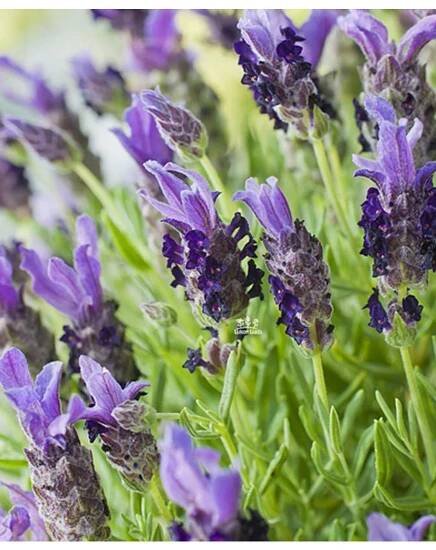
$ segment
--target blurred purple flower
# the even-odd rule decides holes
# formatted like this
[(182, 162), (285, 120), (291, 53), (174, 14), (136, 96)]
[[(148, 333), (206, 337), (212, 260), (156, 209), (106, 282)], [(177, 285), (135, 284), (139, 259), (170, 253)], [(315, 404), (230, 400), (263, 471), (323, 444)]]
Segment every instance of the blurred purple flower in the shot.
[(18, 308), (21, 302), (21, 298), (19, 293), (16, 289), (13, 280), (13, 267), (8, 258), (4, 247), (0, 247), (0, 314), (6, 313), (10, 313)]
[(61, 258), (53, 257), (49, 261), (46, 269), (35, 251), (21, 247), (22, 262), (21, 267), (29, 273), (32, 279), (34, 291), (54, 307), (79, 324), (86, 324), (90, 319), (99, 317), (102, 313), (103, 300), (100, 279), (101, 266), (99, 260), (96, 229), (93, 220), (86, 215), (82, 215), (77, 219), (76, 226), (77, 244), (74, 254), (74, 269), (66, 264)]
[(235, 50), (239, 55), (239, 63), (245, 72), (241, 82), (250, 88), (262, 113), (266, 113), (275, 123), (275, 128), (286, 130), (290, 122), (303, 137), (308, 131), (307, 114), (312, 118), (312, 109), (315, 104), (327, 114), (333, 114), (332, 109), (322, 97), (312, 77), (312, 72), (320, 59), (325, 41), (337, 18), (337, 10), (313, 10), (309, 19), (299, 30), (282, 10), (246, 10), (238, 25), (241, 32), (241, 40), (235, 44)]
[(176, 25), (175, 21), (177, 10), (165, 9), (160, 10), (150, 10), (148, 15), (144, 22), (143, 35), (133, 37), (131, 45), (131, 57), (134, 68), (146, 72), (154, 70), (163, 71), (169, 69), (172, 64), (181, 56), (183, 51), (181, 47), (181, 37)]
[(87, 106), (94, 111), (97, 115), (101, 115), (107, 112), (117, 115), (122, 112), (128, 100), (128, 95), (125, 82), (123, 77), (119, 71), (110, 66), (101, 71), (98, 71), (87, 54), (75, 57), (72, 61), (74, 76), (83, 98)]
[(224, 470), (219, 465), (219, 453), (209, 448), (201, 448), (195, 449), (189, 436), (184, 429), (174, 424), (168, 424), (165, 429), (164, 436), (160, 444), (161, 459), (160, 472), (163, 485), (166, 492), (170, 499), (180, 506), (185, 509), (187, 517), (186, 530), (190, 537), (197, 540), (229, 540), (228, 529), (234, 527), (234, 523), (238, 517), (241, 486), (240, 474), (234, 469)]
[(301, 221), (293, 221), (289, 206), (284, 195), (278, 186), (276, 178), (270, 177), (260, 186), (254, 178), (248, 178), (245, 190), (234, 194), (234, 200), (241, 200), (249, 206), (265, 230), (263, 241), (267, 250), (266, 264), (270, 272), (269, 280), (274, 297), (281, 313), (278, 323), (283, 323), (286, 327), (286, 333), (299, 344), (310, 350), (328, 347), (332, 341), (333, 327), (330, 323), (332, 312), (330, 289), (330, 280), (328, 267), (324, 261), (321, 243), (315, 236), (310, 235)]
[[(218, 194), (211, 191), (205, 179), (195, 172), (170, 163), (164, 167), (150, 160), (144, 166), (156, 179), (162, 192), (162, 200), (155, 199), (145, 188), (139, 192), (153, 207), (164, 215), (164, 222), (174, 227), (181, 234), (181, 242), (176, 241), (170, 234), (164, 236), (162, 252), (174, 277), (173, 286), (181, 285), (185, 287), (187, 296), (194, 306), (194, 311), (205, 326), (210, 326), (239, 313), (246, 308), (250, 299), (261, 296), (261, 280), (263, 272), (256, 268), (254, 261), (256, 244), (249, 231), (248, 222), (239, 214), (235, 214), (229, 225), (224, 225), (217, 213), (214, 204)], [(245, 258), (250, 258), (245, 272), (242, 263)], [(192, 186), (185, 182), (181, 176), (191, 181)], [(240, 248), (240, 242), (245, 239), (245, 244)]]
[(359, 45), (366, 58), (362, 73), (363, 88), (366, 93), (381, 95), (392, 102), (394, 110), (399, 117), (407, 117), (412, 121), (417, 117), (424, 126), (423, 138), (415, 151), (415, 157), (419, 163), (425, 162), (431, 153), (436, 137), (436, 128), (434, 124), (434, 117), (436, 110), (435, 91), (426, 83), (425, 68), (419, 64), (417, 57), (424, 46), (436, 37), (436, 15), (429, 15), (416, 22), (404, 35), (397, 44), (389, 40), (388, 31), (384, 24), (364, 10), (351, 10), (351, 13), (338, 19), (338, 26)]
[(39, 515), (37, 507), (33, 493), (29, 491), (24, 491), (16, 484), (0, 482), (0, 487), (3, 486), (8, 490), (10, 499), (13, 507), (7, 514), (0, 509), (0, 541), (15, 541), (26, 540), (30, 537), (32, 541), (47, 541), (48, 538), (43, 521)]
[(153, 116), (146, 112), (138, 97), (135, 93), (132, 98), (132, 105), (125, 111), (124, 118), (130, 130), (130, 135), (127, 135), (123, 130), (116, 128), (112, 130), (122, 145), (130, 155), (142, 169), (145, 162), (149, 160), (154, 160), (162, 164), (171, 161), (173, 156), (173, 152), (165, 143), (160, 134)]
[(372, 513), (367, 517), (368, 533), (368, 541), (413, 541), (417, 542), (423, 540), (428, 529), (432, 523), (436, 523), (436, 516), (432, 515), (423, 516), (409, 527), (407, 527), (399, 523), (394, 523), (381, 513)]
[(105, 364), (120, 383), (125, 384), (138, 376), (131, 346), (125, 339), (125, 327), (115, 316), (117, 304), (109, 300), (105, 301), (100, 281), (101, 267), (99, 259), (97, 231), (93, 220), (86, 215), (80, 215), (76, 222), (76, 246), (74, 250), (74, 267), (69, 266), (61, 258), (51, 257), (45, 267), (35, 251), (21, 247), (22, 267), (31, 276), (33, 291), (55, 308), (70, 318), (72, 326), (64, 325), (64, 333), (61, 339), (70, 349), (69, 365), (73, 372), (78, 372), (79, 368), (78, 360), (81, 354), (89, 355)]
[[(0, 56), (0, 93), (6, 98), (23, 106), (29, 107), (37, 111), (42, 114), (48, 114), (56, 110), (65, 108), (64, 94), (54, 92), (42, 77), (39, 72), (33, 72), (25, 69), (9, 57), (5, 56)], [(27, 92), (23, 95), (21, 95), (15, 91), (18, 87), (14, 82), (13, 78), (18, 78), (25, 87)], [(8, 77), (11, 78), (11, 82), (8, 86)]]
[(92, 9), (91, 11), (94, 19), (103, 19), (108, 21), (112, 26), (116, 30), (128, 31), (133, 36), (142, 36), (145, 21), (151, 10), (141, 9)]
[(0, 208), (4, 208), (9, 210), (18, 212), (21, 210), (25, 210), (29, 209), (29, 203), (31, 196), (31, 191), (29, 182), (26, 176), (24, 168), (14, 164), (4, 158), (0, 157)]

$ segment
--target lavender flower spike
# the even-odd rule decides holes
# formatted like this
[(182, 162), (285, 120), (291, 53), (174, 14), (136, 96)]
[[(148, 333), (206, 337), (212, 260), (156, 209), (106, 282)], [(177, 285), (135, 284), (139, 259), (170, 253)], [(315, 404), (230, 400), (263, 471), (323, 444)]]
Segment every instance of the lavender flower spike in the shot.
[[(380, 95), (391, 102), (398, 117), (406, 117), (412, 122), (417, 117), (424, 125), (423, 137), (415, 151), (415, 157), (418, 163), (424, 163), (429, 157), (436, 138), (436, 129), (433, 122), (436, 111), (436, 93), (426, 82), (425, 67), (419, 64), (417, 57), (422, 48), (429, 42), (436, 38), (436, 15), (430, 15), (417, 21), (396, 44), (390, 41), (386, 27), (373, 16), (362, 10), (353, 10), (346, 16), (338, 19), (338, 26), (359, 45), (366, 59), (362, 72), (362, 80), (365, 93)], [(366, 140), (372, 141), (373, 130), (369, 128)]]
[(263, 241), (267, 250), (266, 263), (270, 273), (269, 280), (274, 297), (281, 313), (278, 323), (283, 323), (286, 327), (286, 333), (305, 349), (309, 351), (326, 348), (331, 344), (333, 327), (330, 323), (332, 308), (329, 283), (329, 272), (328, 267), (323, 260), (321, 242), (314, 236), (309, 234), (303, 223), (299, 220), (293, 221), (286, 198), (278, 186), (276, 178), (270, 177), (265, 183), (259, 185), (255, 179), (249, 178), (246, 183), (246, 190), (234, 194), (234, 200), (241, 200), (249, 206), (265, 230)]
[(82, 378), (94, 404), (87, 408), (78, 396), (73, 397), (67, 414), (58, 420), (58, 426), (82, 419), (87, 420), (87, 425), (92, 442), (98, 435), (103, 443), (102, 447), (112, 465), (118, 470), (129, 488), (141, 492), (145, 490), (156, 468), (159, 458), (155, 440), (146, 422), (146, 408), (144, 404), (136, 400), (149, 384), (141, 381), (131, 382), (123, 389), (114, 378), (109, 371), (89, 357), (82, 355), (79, 360)]
[(244, 72), (242, 83), (249, 87), (262, 113), (266, 113), (274, 122), (275, 128), (287, 131), (289, 123), (301, 138), (308, 138), (310, 131), (322, 129), (314, 127), (317, 125), (314, 114), (314, 106), (318, 107), (318, 119), (334, 115), (333, 109), (323, 97), (319, 87), (315, 82), (313, 71), (321, 55), (324, 43), (337, 17), (335, 10), (314, 10), (306, 23), (298, 30), (282, 10), (246, 10), (238, 25), (241, 32), (241, 40), (234, 45)]
[(141, 92), (140, 99), (145, 110), (147, 112), (153, 116), (162, 137), (170, 149), (177, 152), (183, 157), (190, 159), (197, 159), (203, 156), (207, 146), (208, 138), (206, 130), (202, 123), (191, 112), (184, 108), (173, 103), (157, 89), (155, 90), (145, 90)]
[(67, 167), (73, 163), (78, 161), (80, 154), (78, 148), (69, 137), (65, 136), (58, 130), (47, 127), (36, 125), (17, 118), (8, 117), (4, 117), (3, 122), (5, 127), (11, 136), (22, 142), (23, 145), (48, 162)]
[(32, 372), (37, 373), (41, 364), (50, 360), (55, 356), (54, 341), (53, 335), (42, 324), (39, 313), (26, 305), (23, 298), (23, 289), (14, 283), (14, 271), (9, 252), (6, 248), (0, 246), (0, 349), (13, 345), (18, 346), (25, 351), (31, 364)]
[(33, 382), (30, 375), (26, 359), (22, 352), (16, 348), (10, 348), (0, 359), (0, 383), (12, 405), (16, 408), (23, 430), (29, 440), (29, 447), (24, 451), (29, 463), (34, 492), (40, 516), (43, 520), (49, 535), (53, 540), (70, 540), (75, 541), (91, 539), (99, 540), (107, 538), (109, 533), (106, 523), (108, 511), (93, 465), (90, 451), (81, 446), (75, 430), (59, 420), (62, 416), (59, 393), (62, 364), (57, 362), (47, 364)]
[[(164, 238), (162, 252), (174, 277), (173, 286), (181, 285), (185, 287), (187, 298), (193, 303), (194, 311), (204, 326), (215, 326), (222, 321), (238, 314), (246, 308), (250, 299), (261, 295), (261, 278), (263, 273), (257, 269), (253, 260), (255, 256), (256, 244), (249, 231), (248, 223), (240, 214), (236, 214), (231, 222), (226, 227), (220, 219), (214, 205), (218, 193), (211, 191), (205, 179), (195, 172), (170, 163), (164, 167), (156, 162), (149, 161), (145, 165), (146, 170), (156, 178), (162, 192), (163, 200), (157, 200), (145, 190), (140, 191), (141, 195), (157, 210), (164, 215), (163, 221), (173, 227), (180, 233), (181, 241), (177, 241), (168, 233)], [(188, 185), (180, 176), (187, 178), (193, 185)], [(249, 258), (246, 270), (243, 264), (245, 258)], [(242, 248), (239, 242), (246, 239)]]
[(368, 541), (413, 541), (418, 542), (423, 540), (428, 529), (432, 523), (436, 523), (436, 516), (432, 515), (423, 516), (409, 527), (407, 527), (399, 523), (394, 523), (382, 514), (376, 513), (372, 513), (367, 517), (368, 533)]
[[(419, 169), (415, 168), (413, 150), (421, 136), (423, 128), (419, 120), (415, 120), (411, 129), (407, 133), (405, 120), (397, 121), (393, 107), (386, 101), (378, 96), (366, 95), (365, 107), (371, 117), (378, 124), (377, 159), (373, 160), (357, 156), (352, 157), (359, 169), (354, 175), (369, 178), (377, 186), (369, 188), (365, 202), (362, 205), (362, 217), (359, 224), (364, 229), (364, 241), (361, 253), (373, 259), (373, 276), (379, 278), (381, 293), (394, 292), (395, 298), (389, 305), (388, 311), (389, 321), (383, 323), (383, 328), (389, 330), (395, 312), (399, 313), (405, 323), (412, 326), (419, 320), (421, 309), (413, 296), (403, 297), (404, 291), (424, 285), (427, 279), (427, 270), (436, 270), (436, 250), (435, 243), (436, 231), (434, 220), (436, 190), (432, 183), (432, 175), (436, 170), (436, 162), (429, 162)], [(381, 326), (376, 318), (379, 307), (375, 307), (376, 302), (373, 298), (368, 304), (373, 326)], [(402, 294), (402, 303), (398, 304), (397, 295)]]
[(54, 257), (49, 260), (48, 265), (44, 266), (37, 254), (32, 250), (21, 247), (22, 268), (29, 273), (32, 279), (34, 292), (58, 310), (70, 318), (71, 326), (65, 326), (61, 340), (67, 344), (70, 350), (69, 366), (74, 373), (79, 371), (78, 359), (81, 354), (85, 353), (105, 363), (120, 383), (125, 384), (130, 380), (136, 378), (137, 372), (130, 344), (125, 341), (125, 327), (115, 316), (116, 302), (105, 300), (100, 281), (101, 268), (98, 253), (97, 234), (93, 219), (83, 214), (76, 220), (76, 238), (77, 244), (74, 250), (74, 268), (66, 264), (62, 259)]
[(124, 109), (128, 100), (128, 95), (124, 79), (119, 71), (110, 66), (105, 68), (103, 71), (98, 71), (92, 62), (87, 54), (75, 57), (72, 61), (74, 76), (83, 98), (87, 106), (94, 111), (97, 115), (101, 115), (107, 112), (119, 116)]
[(28, 491), (24, 491), (16, 484), (0, 482), (0, 487), (5, 487), (8, 491), (13, 508), (6, 514), (0, 509), (0, 541), (17, 541), (30, 539), (34, 541), (47, 541), (48, 537), (43, 520), (39, 515), (34, 494)]
[[(185, 430), (175, 424), (168, 424), (165, 428), (164, 437), (160, 444), (161, 458), (160, 474), (164, 488), (170, 499), (183, 508), (186, 513), (185, 525), (173, 524), (171, 531), (173, 538), (180, 540), (265, 540), (258, 532), (256, 539), (247, 538), (247, 534), (256, 530), (244, 529), (244, 519), (239, 514), (239, 505), (241, 486), (240, 474), (234, 469), (224, 470), (219, 465), (219, 453), (209, 448), (194, 448), (191, 439)], [(260, 528), (265, 526), (259, 515), (256, 519)]]

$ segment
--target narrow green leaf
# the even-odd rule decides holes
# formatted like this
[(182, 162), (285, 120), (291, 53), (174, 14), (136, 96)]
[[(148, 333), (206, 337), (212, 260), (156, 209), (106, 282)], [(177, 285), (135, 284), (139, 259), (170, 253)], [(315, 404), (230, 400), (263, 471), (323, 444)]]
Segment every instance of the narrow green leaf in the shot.
[(377, 401), (385, 416), (388, 421), (393, 427), (395, 430), (396, 428), (396, 422), (395, 418), (386, 402), (383, 397), (381, 393), (377, 390), (375, 394)]
[(355, 422), (356, 418), (360, 411), (362, 407), (364, 399), (364, 392), (361, 388), (361, 390), (357, 391), (347, 406), (343, 415), (342, 428), (343, 439), (346, 440), (348, 436), (352, 433), (355, 428)]
[(374, 436), (374, 427), (371, 425), (365, 430), (360, 438), (359, 442), (356, 449), (353, 462), (352, 469), (355, 478), (358, 479), (360, 475), (368, 455), (372, 447)]
[(341, 428), (339, 418), (337, 413), (333, 405), (330, 410), (329, 423), (329, 432), (331, 445), (334, 451), (338, 454), (342, 452)]
[(311, 456), (316, 468), (321, 475), (327, 480), (334, 484), (346, 485), (347, 481), (344, 476), (341, 476), (327, 469), (323, 464), (321, 453), (319, 445), (314, 441), (311, 448)]
[(283, 443), (275, 454), (271, 461), (269, 465), (266, 473), (260, 484), (259, 489), (259, 494), (262, 495), (267, 489), (273, 477), (278, 474), (288, 455), (288, 451), (285, 445)]
[(219, 415), (225, 424), (228, 422), (229, 415), (232, 402), (236, 387), (237, 376), (240, 369), (241, 358), (240, 345), (237, 349), (232, 351), (230, 354), (225, 371), (223, 388), (218, 408)]
[(386, 444), (386, 434), (381, 420), (375, 421), (374, 436), (375, 460), (376, 476), (378, 483), (383, 486), (390, 481), (391, 474), (391, 464), (389, 450)]

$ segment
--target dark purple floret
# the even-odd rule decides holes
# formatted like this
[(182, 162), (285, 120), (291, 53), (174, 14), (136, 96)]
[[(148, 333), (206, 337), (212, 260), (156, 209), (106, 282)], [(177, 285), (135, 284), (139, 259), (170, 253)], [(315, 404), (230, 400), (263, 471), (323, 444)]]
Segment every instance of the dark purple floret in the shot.
[(0, 157), (0, 208), (4, 208), (16, 212), (28, 210), (31, 193), (30, 185), (23, 167), (14, 164), (5, 159)]
[(196, 349), (188, 348), (187, 353), (188, 358), (183, 365), (183, 368), (187, 369), (189, 372), (194, 373), (197, 367), (202, 367), (209, 371), (214, 371), (213, 365), (204, 359), (201, 354), (201, 349), (199, 348)]
[(169, 530), (170, 537), (172, 541), (183, 542), (189, 541), (193, 539), (192, 538), (190, 534), (185, 530), (182, 523), (177, 522), (173, 522), (170, 526), (168, 530)]
[(420, 321), (423, 308), (419, 303), (415, 296), (409, 295), (402, 300), (403, 317), (406, 324), (410, 325)]
[(436, 271), (436, 188), (433, 187), (429, 189), (423, 212), (420, 219), (421, 226), (423, 237), (423, 243), (421, 252), (423, 253), (425, 259), (424, 264), (425, 269), (429, 270)]
[(375, 287), (373, 293), (370, 297), (365, 307), (369, 309), (370, 321), (369, 326), (376, 329), (375, 330), (381, 334), (384, 330), (389, 331), (392, 327), (388, 317), (387, 313), (383, 307), (379, 299), (379, 292)]
[(232, 13), (223, 13), (222, 10), (217, 10), (201, 9), (197, 11), (207, 19), (211, 30), (214, 41), (226, 48), (232, 50), (234, 43), (238, 40), (239, 34), (237, 27), (238, 20), (236, 14), (236, 10), (232, 10)]

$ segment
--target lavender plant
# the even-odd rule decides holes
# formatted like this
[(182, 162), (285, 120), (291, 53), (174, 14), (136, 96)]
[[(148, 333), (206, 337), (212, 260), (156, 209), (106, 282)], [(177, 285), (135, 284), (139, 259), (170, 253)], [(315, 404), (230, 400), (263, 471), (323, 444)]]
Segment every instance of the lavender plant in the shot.
[[(60, 69), (33, 33), (22, 32), (34, 56), (0, 56), (0, 377), (0, 540), (237, 541), (409, 541), (436, 540), (435, 271), (436, 232), (434, 118), (435, 59), (430, 55), (436, 27), (433, 10), (350, 10), (171, 10), (97, 9), (68, 16), (78, 41), (63, 48), (65, 25), (53, 25)], [(63, 208), (49, 194), (52, 188), (72, 195)], [(46, 74), (32, 68), (31, 57), (44, 66)], [(79, 45), (91, 45), (85, 56)]]

